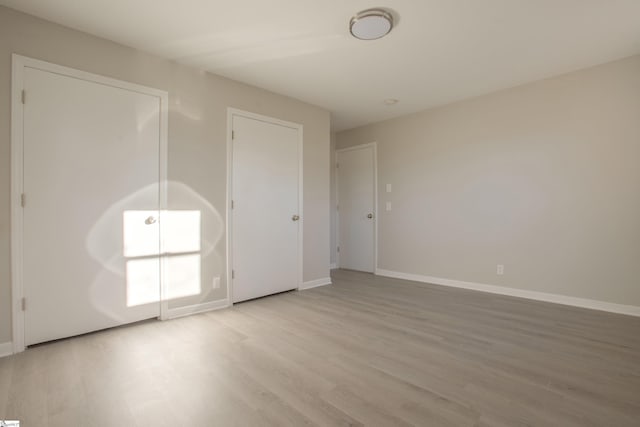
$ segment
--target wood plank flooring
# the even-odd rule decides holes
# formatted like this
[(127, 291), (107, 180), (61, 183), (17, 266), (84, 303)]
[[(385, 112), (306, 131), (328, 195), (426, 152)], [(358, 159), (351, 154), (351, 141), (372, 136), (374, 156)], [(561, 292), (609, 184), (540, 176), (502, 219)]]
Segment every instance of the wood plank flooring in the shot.
[(346, 426), (640, 426), (640, 318), (619, 315), (464, 290), (383, 278), (361, 273), (338, 270), (333, 273), (334, 285), (301, 292), (292, 292), (236, 305), (232, 308), (165, 322), (150, 322), (100, 332), (31, 348), (21, 354), (0, 359), (0, 419), (21, 419), (21, 426), (263, 426)]

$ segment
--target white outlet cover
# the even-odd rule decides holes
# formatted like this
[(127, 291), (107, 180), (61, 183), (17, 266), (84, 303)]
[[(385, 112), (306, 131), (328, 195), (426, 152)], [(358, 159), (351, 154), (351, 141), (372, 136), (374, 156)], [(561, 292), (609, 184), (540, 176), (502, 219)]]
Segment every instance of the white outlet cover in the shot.
[(497, 275), (503, 275), (504, 273), (504, 265), (497, 265)]
[(387, 193), (391, 193), (392, 191), (392, 185), (390, 184), (386, 184), (386, 191)]
[(219, 276), (215, 276), (213, 279), (213, 289), (219, 289), (220, 287), (220, 278)]
[(391, 211), (392, 209), (391, 202), (386, 202), (386, 211)]

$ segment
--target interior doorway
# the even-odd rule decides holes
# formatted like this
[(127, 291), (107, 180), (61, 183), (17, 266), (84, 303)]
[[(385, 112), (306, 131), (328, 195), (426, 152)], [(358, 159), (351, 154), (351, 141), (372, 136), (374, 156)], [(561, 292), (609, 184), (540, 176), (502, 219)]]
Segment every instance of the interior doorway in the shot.
[(374, 273), (376, 268), (377, 248), (377, 196), (376, 143), (372, 143), (336, 150), (337, 166), (337, 204), (338, 257), (338, 266), (342, 268)]
[(14, 55), (12, 112), (13, 186), (13, 238), (14, 352), (22, 351), (24, 346), (71, 336), (160, 316), (162, 311), (161, 244), (160, 227), (166, 177), (167, 93), (160, 91), (32, 59)]
[(302, 282), (302, 128), (300, 125), (237, 110), (230, 110), (230, 140), (229, 243), (229, 267), (232, 286), (231, 293), (234, 303), (298, 288)]

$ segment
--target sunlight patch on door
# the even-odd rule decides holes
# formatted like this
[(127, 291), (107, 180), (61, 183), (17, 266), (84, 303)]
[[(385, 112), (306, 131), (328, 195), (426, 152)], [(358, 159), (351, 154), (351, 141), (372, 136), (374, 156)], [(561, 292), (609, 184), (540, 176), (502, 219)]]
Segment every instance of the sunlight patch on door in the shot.
[[(128, 307), (157, 302), (160, 300), (159, 259), (154, 257), (128, 260), (126, 266), (127, 294), (126, 298)], [(166, 269), (166, 299), (174, 299), (201, 294), (201, 265), (200, 254), (190, 254), (188, 255), (168, 255), (164, 261)]]
[[(164, 299), (173, 299), (201, 294), (201, 212), (196, 210), (148, 211), (131, 211), (123, 211), (123, 250), (126, 261), (126, 299), (128, 307), (152, 303), (160, 302), (160, 270), (164, 268), (165, 290)], [(158, 239), (159, 226), (161, 227), (162, 245)]]
[(126, 301), (128, 307), (151, 303), (157, 303), (160, 299), (160, 278), (159, 257), (135, 259), (126, 261)]
[(158, 219), (160, 213), (156, 210), (128, 210), (123, 212), (123, 253), (126, 258), (145, 256), (160, 255), (159, 224)]

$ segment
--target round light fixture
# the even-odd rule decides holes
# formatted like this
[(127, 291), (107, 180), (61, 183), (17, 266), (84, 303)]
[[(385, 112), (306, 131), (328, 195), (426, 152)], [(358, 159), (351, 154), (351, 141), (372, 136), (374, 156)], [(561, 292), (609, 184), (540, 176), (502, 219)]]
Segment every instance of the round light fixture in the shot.
[(393, 29), (393, 16), (388, 12), (382, 9), (367, 9), (356, 14), (350, 21), (350, 31), (353, 36), (362, 40), (371, 40), (378, 39), (388, 34)]
[(385, 101), (383, 101), (385, 105), (390, 106), (396, 105), (399, 101), (398, 99), (390, 98), (386, 99), (383, 100)]

